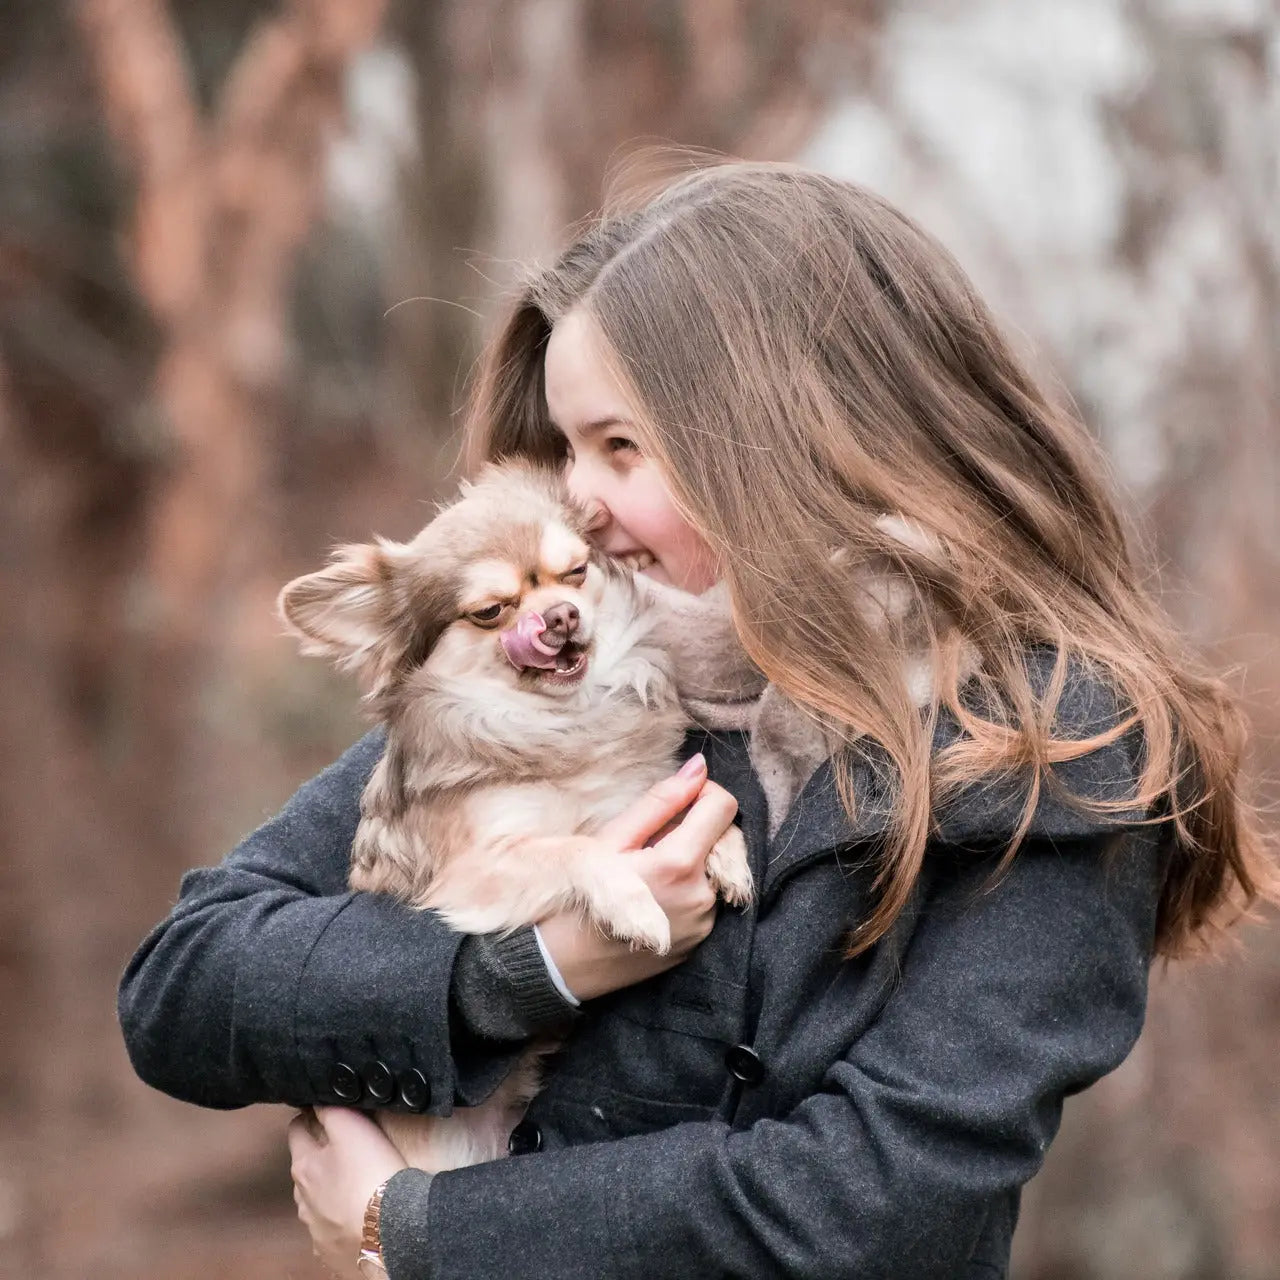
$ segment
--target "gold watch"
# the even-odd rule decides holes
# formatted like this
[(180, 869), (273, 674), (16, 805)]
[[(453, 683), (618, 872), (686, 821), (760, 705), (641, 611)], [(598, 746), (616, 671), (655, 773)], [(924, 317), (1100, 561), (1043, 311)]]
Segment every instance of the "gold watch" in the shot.
[(357, 1262), (357, 1270), (368, 1280), (388, 1280), (381, 1249), (380, 1230), (381, 1205), (387, 1184), (385, 1180), (373, 1191), (365, 1211), (360, 1252)]

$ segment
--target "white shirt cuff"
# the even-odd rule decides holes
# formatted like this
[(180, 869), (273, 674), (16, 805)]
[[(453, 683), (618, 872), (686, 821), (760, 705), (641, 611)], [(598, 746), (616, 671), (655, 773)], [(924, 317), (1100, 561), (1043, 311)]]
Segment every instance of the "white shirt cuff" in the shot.
[(568, 988), (558, 968), (550, 954), (544, 942), (537, 924), (533, 924), (533, 933), (543, 960), (553, 984), (561, 996), (574, 1007), (578, 1007), (581, 1003)]

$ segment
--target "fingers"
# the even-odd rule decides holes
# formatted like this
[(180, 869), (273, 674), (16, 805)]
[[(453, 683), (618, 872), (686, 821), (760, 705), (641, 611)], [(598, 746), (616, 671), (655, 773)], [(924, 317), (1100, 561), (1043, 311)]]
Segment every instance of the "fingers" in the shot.
[(623, 813), (607, 825), (603, 833), (621, 848), (639, 848), (651, 837), (696, 800), (706, 781), (706, 760), (699, 752), (687, 761), (680, 771), (656, 783)]
[(362, 1113), (348, 1108), (332, 1106), (305, 1107), (289, 1121), (287, 1136), (290, 1151), (295, 1159), (302, 1153), (328, 1146), (331, 1140), (337, 1142), (356, 1140), (386, 1142), (385, 1135), (371, 1119)]
[(382, 1160), (389, 1158), (399, 1160), (399, 1153), (381, 1128), (369, 1114), (344, 1107), (320, 1106), (315, 1109), (319, 1121), (323, 1126), (326, 1143), (332, 1142), (349, 1155)]
[(295, 1160), (302, 1154), (326, 1144), (327, 1140), (323, 1127), (314, 1113), (309, 1107), (298, 1113), (290, 1120), (287, 1131), (287, 1142), (291, 1155)]
[(715, 783), (707, 782), (696, 800), (677, 828), (660, 843), (664, 851), (684, 853), (700, 865), (704, 863), (709, 851), (731, 825), (737, 813), (738, 805), (733, 795)]
[(303, 1172), (324, 1144), (323, 1133), (311, 1109), (305, 1109), (290, 1120), (287, 1130), (287, 1144), (290, 1156), (290, 1172), (294, 1185), (294, 1200), (303, 1223), (309, 1221), (304, 1215), (304, 1201), (301, 1195), (299, 1179), (303, 1176)]
[(332, 1132), (336, 1135), (344, 1131), (358, 1131), (372, 1126), (373, 1122), (363, 1113), (347, 1107), (321, 1105), (312, 1109), (317, 1121), (326, 1133)]
[(308, 1135), (318, 1144), (323, 1145), (328, 1141), (324, 1126), (315, 1108), (308, 1106), (302, 1108), (290, 1124), (300, 1124)]
[(350, 1108), (335, 1106), (319, 1106), (313, 1109), (317, 1126), (321, 1129), (321, 1142), (327, 1145), (330, 1141), (336, 1143), (367, 1138), (371, 1132), (380, 1136), (381, 1132), (373, 1121), (365, 1114)]

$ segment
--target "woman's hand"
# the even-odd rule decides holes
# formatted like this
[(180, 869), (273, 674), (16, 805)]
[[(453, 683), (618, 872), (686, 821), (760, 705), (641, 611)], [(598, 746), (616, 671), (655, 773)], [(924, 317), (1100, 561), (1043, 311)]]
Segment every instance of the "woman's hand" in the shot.
[(705, 875), (705, 863), (710, 850), (733, 821), (738, 804), (731, 794), (706, 778), (706, 761), (698, 754), (680, 772), (662, 780), (597, 834), (603, 845), (636, 859), (636, 868), (671, 922), (672, 949), (663, 956), (648, 950), (632, 950), (628, 943), (611, 938), (575, 912), (560, 912), (539, 922), (538, 929), (568, 988), (580, 999), (589, 999), (651, 977), (680, 963), (710, 932), (716, 917), (716, 896)]
[(356, 1276), (366, 1207), (375, 1189), (407, 1164), (374, 1121), (359, 1112), (337, 1107), (318, 1107), (295, 1116), (289, 1126), (288, 1135), (295, 1200), (299, 1217), (310, 1233), (315, 1256), (338, 1275)]

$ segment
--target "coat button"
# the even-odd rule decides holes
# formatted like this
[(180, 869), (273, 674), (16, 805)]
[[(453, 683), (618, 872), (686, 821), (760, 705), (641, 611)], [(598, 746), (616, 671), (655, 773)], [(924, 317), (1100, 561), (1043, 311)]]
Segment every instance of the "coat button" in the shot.
[(747, 1085), (755, 1085), (760, 1083), (765, 1073), (763, 1063), (753, 1049), (747, 1045), (739, 1044), (730, 1047), (725, 1054), (725, 1065), (732, 1076)]
[(430, 1102), (430, 1088), (428, 1080), (421, 1070), (414, 1068), (401, 1073), (399, 1080), (400, 1098), (404, 1105), (412, 1111), (419, 1112), (424, 1110)]
[(353, 1067), (346, 1063), (340, 1061), (333, 1069), (330, 1081), (331, 1090), (342, 1102), (355, 1103), (361, 1098), (363, 1089), (360, 1077)]
[(541, 1150), (543, 1143), (543, 1136), (539, 1126), (534, 1122), (526, 1118), (518, 1123), (511, 1131), (508, 1142), (508, 1152), (512, 1155), (530, 1154)]
[(379, 1105), (385, 1105), (391, 1102), (396, 1094), (396, 1083), (394, 1075), (384, 1062), (376, 1060), (363, 1067), (362, 1078), (364, 1088), (371, 1100)]

